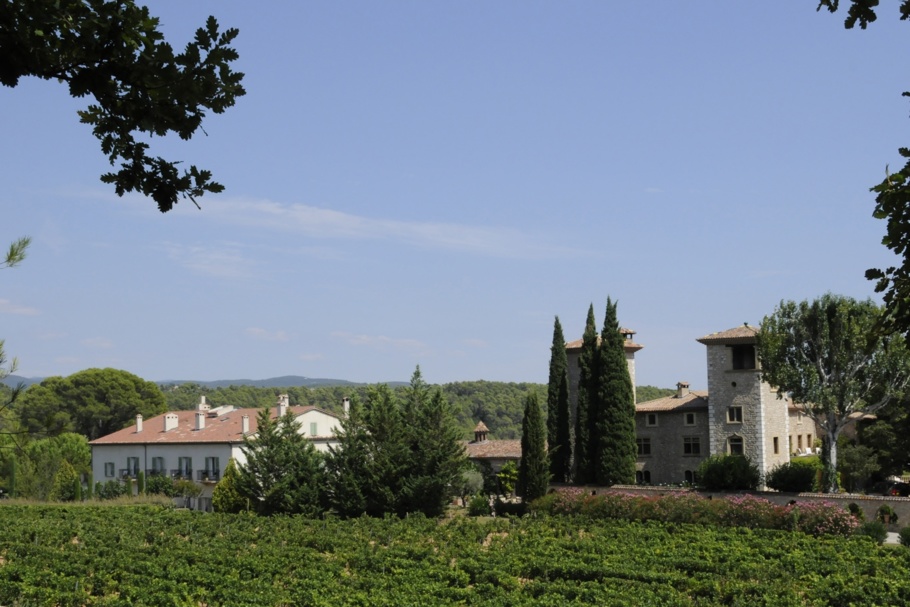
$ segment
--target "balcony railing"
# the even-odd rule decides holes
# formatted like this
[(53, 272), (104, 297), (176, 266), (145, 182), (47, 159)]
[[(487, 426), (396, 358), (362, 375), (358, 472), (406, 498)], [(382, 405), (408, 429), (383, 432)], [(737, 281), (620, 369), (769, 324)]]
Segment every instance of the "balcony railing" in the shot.
[(220, 478), (220, 470), (212, 470), (207, 469), (203, 470), (198, 470), (198, 481), (206, 481), (217, 482)]
[(146, 469), (145, 473), (147, 477), (158, 476), (163, 476), (167, 475), (168, 471), (163, 469)]
[(129, 468), (125, 469), (120, 469), (119, 473), (120, 478), (126, 479), (131, 478), (137, 478), (138, 474), (138, 469), (132, 469)]
[(171, 476), (176, 479), (187, 479), (192, 480), (193, 472), (190, 468), (189, 470), (185, 469), (177, 469), (175, 470), (171, 470)]

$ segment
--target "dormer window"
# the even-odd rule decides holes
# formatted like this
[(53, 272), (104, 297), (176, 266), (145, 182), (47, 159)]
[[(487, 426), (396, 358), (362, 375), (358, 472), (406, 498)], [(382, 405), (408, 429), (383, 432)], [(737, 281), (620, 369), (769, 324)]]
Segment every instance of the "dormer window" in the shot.
[(732, 366), (732, 370), (747, 370), (756, 368), (756, 358), (754, 345), (737, 345), (731, 346)]

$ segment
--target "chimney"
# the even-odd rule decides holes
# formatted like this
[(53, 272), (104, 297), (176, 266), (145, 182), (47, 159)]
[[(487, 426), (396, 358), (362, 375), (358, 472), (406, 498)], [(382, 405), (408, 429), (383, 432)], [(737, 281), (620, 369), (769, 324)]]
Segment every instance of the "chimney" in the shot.
[(348, 397), (344, 397), (342, 402), (343, 408), (343, 413), (345, 418), (348, 418), (350, 413), (350, 400)]
[(211, 407), (206, 403), (206, 399), (205, 395), (201, 395), (200, 397), (200, 401), (197, 405), (197, 411), (208, 411)]
[(683, 398), (689, 394), (689, 382), (677, 382), (677, 393), (676, 398)]
[(175, 413), (167, 413), (164, 417), (164, 432), (168, 432), (176, 428), (178, 424), (178, 415)]
[(195, 430), (203, 430), (205, 427), (205, 419), (206, 415), (204, 411), (197, 411), (195, 415)]
[(477, 443), (483, 442), (487, 440), (488, 429), (481, 420), (477, 425), (474, 430), (475, 438), (474, 442)]
[(137, 414), (136, 417), (136, 433), (138, 433), (142, 432), (143, 428), (143, 417), (141, 414)]
[(289, 396), (286, 394), (280, 394), (277, 409), (277, 414), (279, 418), (284, 416), (287, 412), (289, 404)]
[(249, 415), (243, 415), (241, 418), (241, 431), (244, 436), (248, 434), (250, 429), (249, 426)]

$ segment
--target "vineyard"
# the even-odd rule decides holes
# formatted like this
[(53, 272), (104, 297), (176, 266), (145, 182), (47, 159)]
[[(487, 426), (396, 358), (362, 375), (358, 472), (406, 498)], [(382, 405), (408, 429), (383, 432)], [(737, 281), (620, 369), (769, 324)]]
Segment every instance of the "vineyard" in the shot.
[(814, 538), (801, 533), (603, 520), (564, 516), (485, 520), (460, 518), (439, 522), (422, 518), (333, 520), (205, 514), (148, 506), (15, 506), (0, 506), (0, 605), (152, 605), (156, 606), (285, 605), (355, 606), (450, 605), (838, 605), (905, 605), (910, 595), (910, 551), (901, 547), (883, 548), (865, 538)]

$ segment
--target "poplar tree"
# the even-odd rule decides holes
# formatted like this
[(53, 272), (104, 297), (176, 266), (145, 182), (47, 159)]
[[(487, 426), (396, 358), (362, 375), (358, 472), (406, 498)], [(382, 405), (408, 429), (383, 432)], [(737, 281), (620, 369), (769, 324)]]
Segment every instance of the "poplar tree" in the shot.
[(592, 396), (596, 393), (593, 389), (596, 376), (597, 342), (597, 335), (593, 304), (589, 308), (583, 338), (582, 349), (578, 362), (580, 369), (577, 397), (575, 444), (574, 462), (575, 468), (574, 481), (580, 485), (593, 481), (593, 459), (590, 427)]
[(549, 476), (545, 440), (545, 431), (540, 407), (536, 393), (530, 393), (526, 399), (522, 424), (521, 451), (521, 457), (519, 469), (518, 492), (525, 502), (529, 502), (546, 494), (549, 484)]
[(551, 353), (547, 399), (547, 443), (550, 473), (553, 480), (557, 482), (567, 482), (571, 473), (571, 441), (568, 396), (568, 366), (564, 335), (558, 315), (555, 319)]
[(609, 485), (620, 483), (630, 483), (634, 482), (637, 453), (635, 438), (635, 413), (634, 394), (624, 350), (624, 341), (617, 318), (617, 304), (608, 297), (605, 319), (598, 354), (596, 389), (596, 417), (592, 425), (596, 430), (592, 439), (592, 448), (595, 453), (594, 458), (595, 479), (598, 484)]

